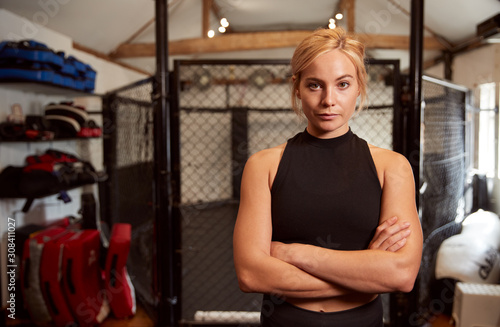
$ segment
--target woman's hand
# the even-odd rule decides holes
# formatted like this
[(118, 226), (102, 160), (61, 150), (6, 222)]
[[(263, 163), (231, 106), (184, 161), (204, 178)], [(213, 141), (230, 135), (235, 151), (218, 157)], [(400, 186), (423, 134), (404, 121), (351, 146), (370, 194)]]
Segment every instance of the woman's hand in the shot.
[(286, 255), (290, 253), (291, 247), (295, 244), (288, 244), (276, 241), (272, 241), (271, 244), (270, 252), (270, 256), (289, 263), (290, 262), (287, 257), (288, 256)]
[(377, 249), (379, 250), (395, 252), (402, 248), (406, 244), (407, 238), (411, 232), (409, 222), (395, 223), (398, 221), (398, 217), (393, 217), (386, 220), (381, 224), (377, 228), (375, 234), (368, 247), (368, 249)]
[(410, 292), (413, 288), (420, 265), (421, 260), (423, 237), (415, 201), (415, 190), (412, 169), (407, 159), (401, 155), (387, 150), (376, 148), (372, 153), (378, 171), (382, 177), (381, 184), (383, 191), (381, 200), (380, 223), (366, 249), (347, 251), (331, 249), (305, 244), (296, 243), (292, 244), (272, 243), (269, 248), (271, 256), (290, 264), (324, 281), (356, 291), (366, 293)]
[[(410, 223), (407, 222), (397, 223), (398, 219), (397, 217), (393, 217), (386, 220), (377, 227), (375, 234), (368, 247), (368, 249), (396, 252), (406, 244), (407, 237), (411, 234)], [(270, 254), (271, 256), (286, 262), (291, 262), (291, 257), (294, 244), (287, 244), (280, 242), (273, 241), (271, 244)]]
[(352, 291), (314, 276), (296, 267), (270, 255), (270, 246), (272, 237), (271, 198), (270, 188), (280, 160), (284, 145), (261, 151), (251, 156), (246, 163), (242, 179), (240, 205), (233, 235), (233, 246), (234, 262), (240, 288), (244, 292), (250, 292), (270, 294), (274, 294), (291, 298), (326, 298), (350, 294)]

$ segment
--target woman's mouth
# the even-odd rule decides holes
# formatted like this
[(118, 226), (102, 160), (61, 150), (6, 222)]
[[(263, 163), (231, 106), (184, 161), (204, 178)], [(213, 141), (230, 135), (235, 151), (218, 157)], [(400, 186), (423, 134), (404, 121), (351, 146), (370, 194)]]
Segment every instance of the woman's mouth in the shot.
[(323, 114), (319, 114), (319, 117), (325, 120), (329, 120), (333, 119), (338, 116), (338, 114), (332, 113), (325, 113)]

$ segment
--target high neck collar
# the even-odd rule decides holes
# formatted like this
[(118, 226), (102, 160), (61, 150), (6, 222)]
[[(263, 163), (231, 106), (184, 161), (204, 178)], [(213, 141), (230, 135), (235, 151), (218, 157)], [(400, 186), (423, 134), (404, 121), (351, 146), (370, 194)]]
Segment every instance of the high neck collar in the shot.
[(318, 138), (308, 133), (307, 128), (304, 130), (303, 137), (304, 141), (312, 145), (319, 147), (330, 147), (344, 142), (348, 140), (354, 135), (350, 128), (349, 129), (346, 133), (337, 137), (331, 138), (321, 139), (323, 138)]

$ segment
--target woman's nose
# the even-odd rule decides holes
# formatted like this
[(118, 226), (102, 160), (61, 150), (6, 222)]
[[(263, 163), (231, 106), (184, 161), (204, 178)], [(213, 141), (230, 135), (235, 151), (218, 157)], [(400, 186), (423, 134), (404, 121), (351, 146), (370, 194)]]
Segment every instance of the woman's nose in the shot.
[(332, 88), (329, 87), (324, 89), (323, 104), (326, 107), (334, 106), (336, 104), (336, 100), (335, 93), (333, 88)]

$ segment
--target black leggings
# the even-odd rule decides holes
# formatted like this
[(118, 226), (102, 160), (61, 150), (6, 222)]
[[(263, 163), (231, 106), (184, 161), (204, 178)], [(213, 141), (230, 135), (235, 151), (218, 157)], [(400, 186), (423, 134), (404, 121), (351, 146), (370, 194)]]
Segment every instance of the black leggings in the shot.
[(375, 300), (359, 307), (337, 312), (317, 312), (304, 309), (265, 294), (261, 312), (261, 327), (327, 327), (383, 327), (383, 312), (382, 301), (379, 295)]

